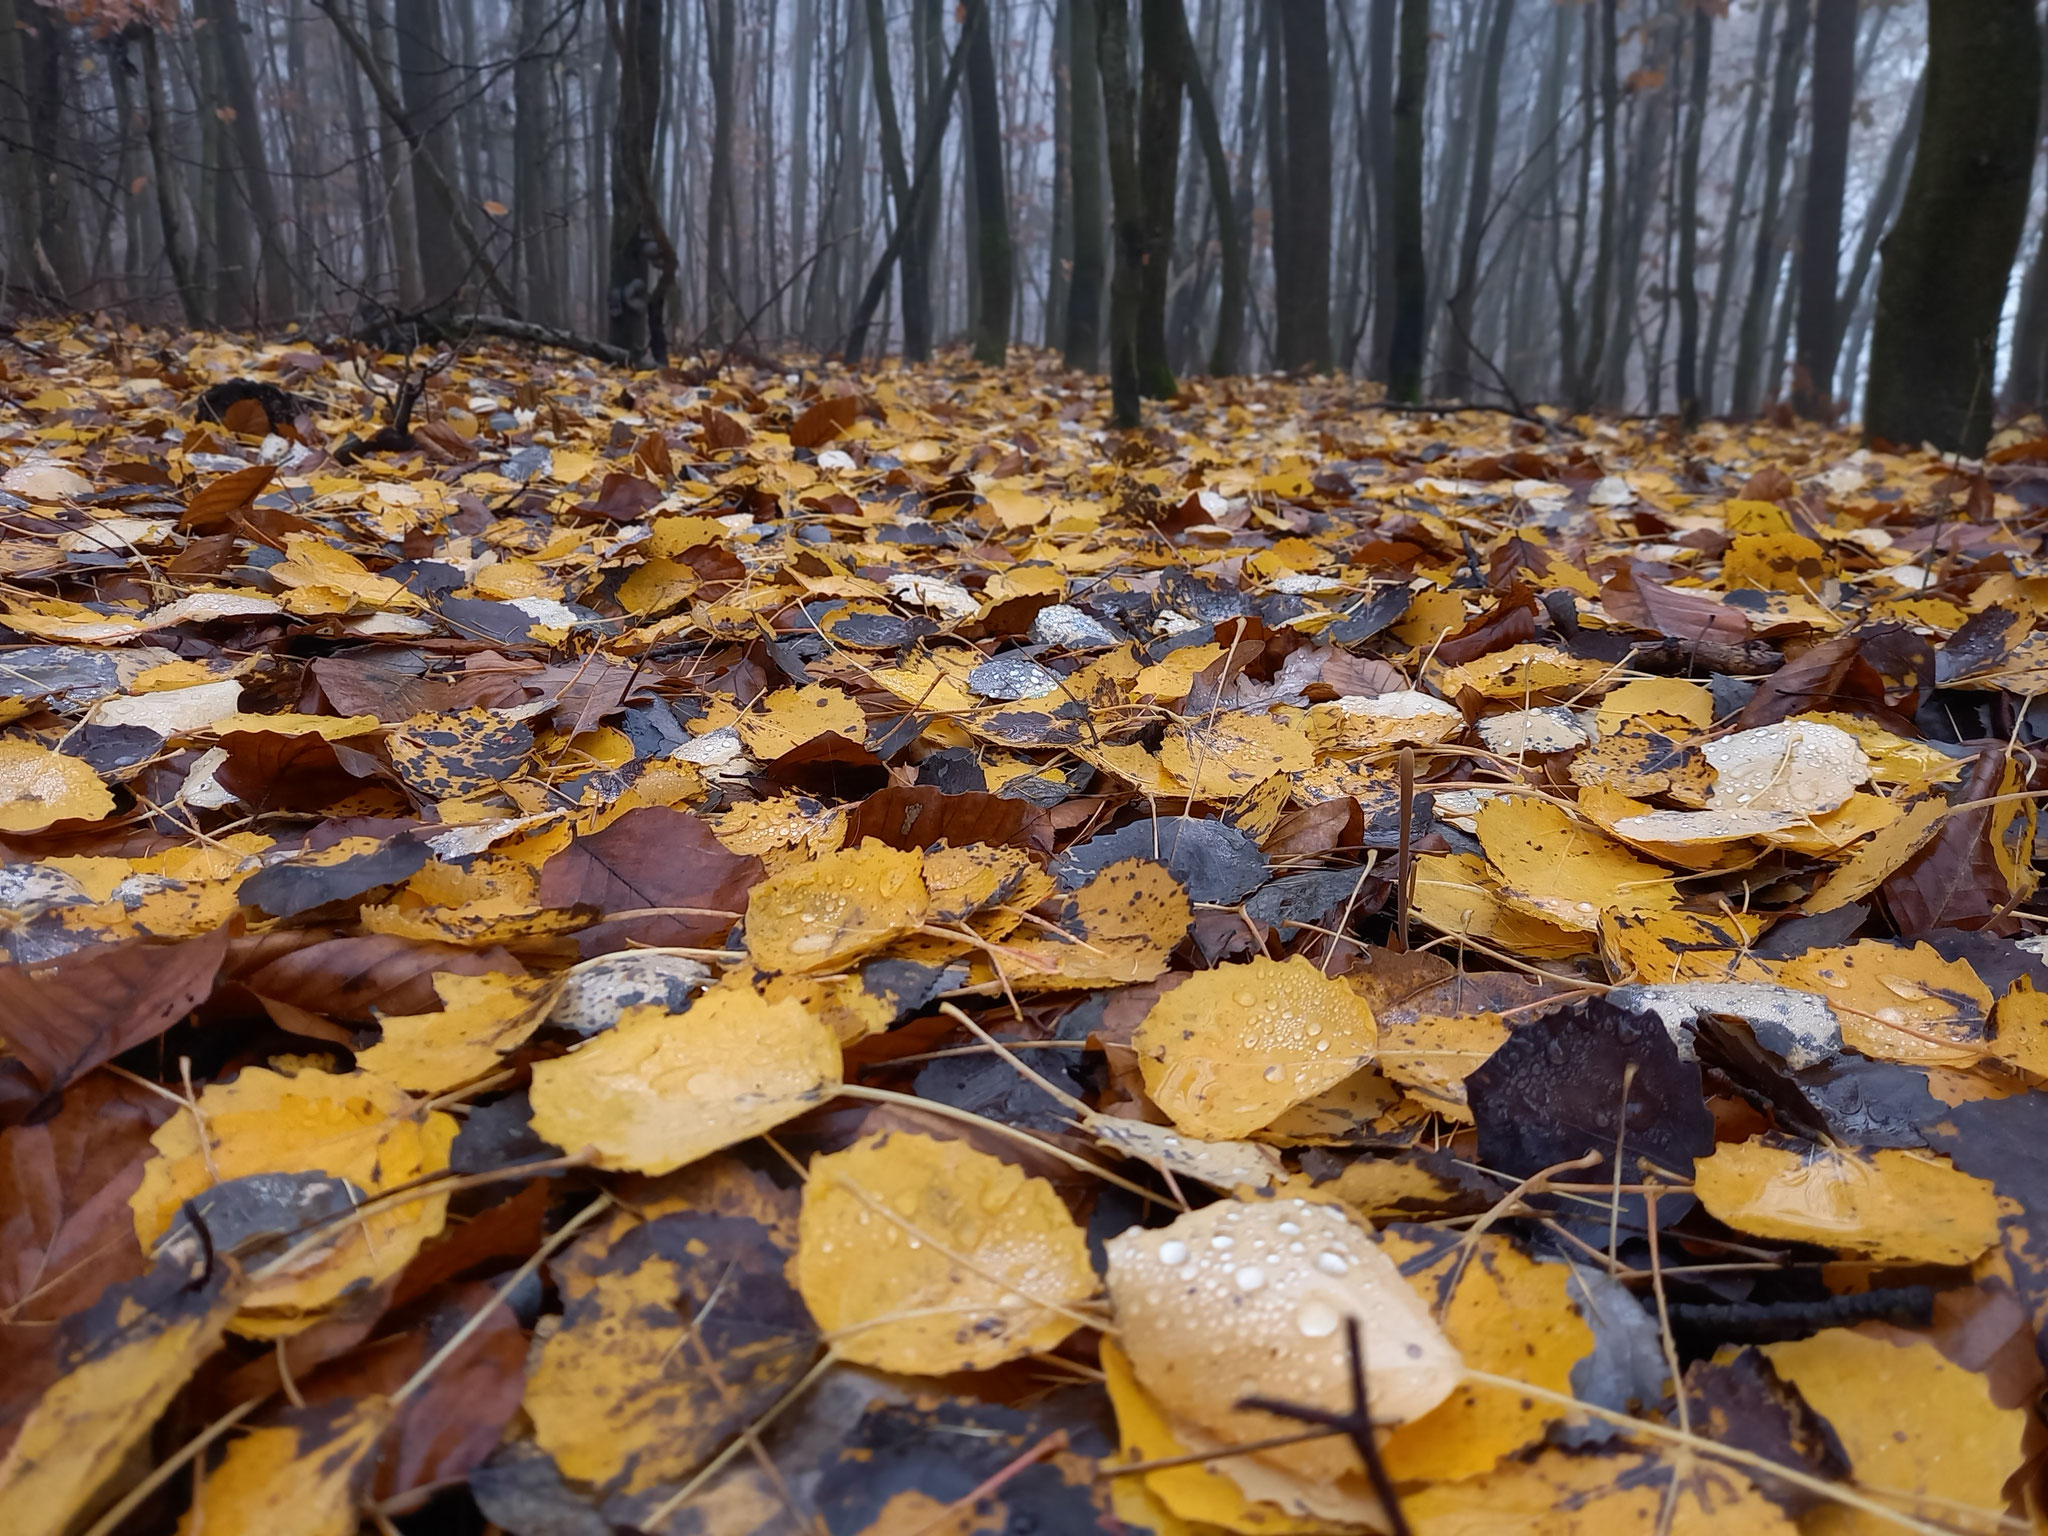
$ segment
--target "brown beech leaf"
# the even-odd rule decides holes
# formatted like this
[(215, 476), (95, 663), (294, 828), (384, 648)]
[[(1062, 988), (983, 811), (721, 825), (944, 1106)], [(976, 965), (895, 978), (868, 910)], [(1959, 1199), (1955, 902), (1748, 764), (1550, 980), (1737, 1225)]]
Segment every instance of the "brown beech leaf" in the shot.
[(187, 501), (180, 524), (186, 531), (202, 533), (214, 532), (230, 522), (235, 514), (250, 506), (256, 496), (270, 483), (276, 472), (273, 465), (253, 465), (220, 476), (199, 489)]
[(59, 1090), (100, 1063), (164, 1032), (208, 997), (227, 951), (227, 929), (221, 928), (202, 936), (170, 945), (135, 942), (88, 947), (46, 962), (0, 967), (0, 1036), (46, 1090)]
[(279, 954), (260, 946), (229, 973), (265, 1004), (275, 1003), (348, 1023), (371, 1023), (383, 1014), (402, 1015), (431, 1011), (441, 1006), (431, 980), (436, 972), (475, 976), (494, 972), (518, 976), (526, 970), (501, 947), (477, 950), (386, 935), (367, 935), (351, 937), (332, 937)]
[(579, 838), (542, 866), (538, 896), (545, 907), (593, 906), (604, 912), (651, 913), (615, 921), (602, 921), (577, 936), (584, 955), (593, 956), (627, 948), (630, 943), (660, 946), (705, 946), (719, 943), (745, 910), (747, 892), (765, 873), (757, 857), (731, 853), (717, 838), (708, 823), (692, 813), (659, 807), (644, 807), (630, 811), (602, 831)]
[(791, 423), (788, 435), (791, 446), (814, 450), (851, 427), (859, 412), (859, 399), (852, 395), (841, 395), (818, 401), (807, 409)]

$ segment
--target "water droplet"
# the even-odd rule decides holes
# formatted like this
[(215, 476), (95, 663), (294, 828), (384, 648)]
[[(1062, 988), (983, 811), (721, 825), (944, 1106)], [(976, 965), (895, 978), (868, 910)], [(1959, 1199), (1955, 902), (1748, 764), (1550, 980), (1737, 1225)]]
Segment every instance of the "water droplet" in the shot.
[(1311, 1300), (1300, 1307), (1295, 1316), (1296, 1328), (1305, 1338), (1325, 1338), (1335, 1332), (1342, 1320), (1333, 1306), (1319, 1300)]
[(1255, 1006), (1259, 1000), (1256, 992), (1246, 989), (1240, 989), (1235, 995), (1235, 1001), (1238, 1006), (1247, 1008)]
[(1316, 1267), (1322, 1272), (1335, 1276), (1342, 1276), (1348, 1273), (1348, 1261), (1341, 1255), (1331, 1251), (1325, 1251), (1316, 1259)]
[(1249, 1292), (1262, 1288), (1267, 1281), (1263, 1270), (1255, 1266), (1247, 1266), (1237, 1269), (1233, 1277), (1238, 1290)]
[(1169, 1240), (1161, 1244), (1157, 1255), (1160, 1261), (1167, 1265), (1177, 1266), (1185, 1262), (1188, 1252), (1186, 1245), (1179, 1240)]
[(1283, 1221), (1278, 1224), (1276, 1229), (1281, 1235), (1290, 1236), (1296, 1235), (1302, 1230), (1298, 1224), (1290, 1221)]
[(1211, 1247), (1219, 1251), (1227, 1250), (1234, 1246), (1235, 1239), (1227, 1235), (1219, 1234), (1211, 1238)]
[(1278, 1065), (1272, 1065), (1265, 1069), (1263, 1076), (1267, 1082), (1281, 1082), (1285, 1074), (1282, 1068)]

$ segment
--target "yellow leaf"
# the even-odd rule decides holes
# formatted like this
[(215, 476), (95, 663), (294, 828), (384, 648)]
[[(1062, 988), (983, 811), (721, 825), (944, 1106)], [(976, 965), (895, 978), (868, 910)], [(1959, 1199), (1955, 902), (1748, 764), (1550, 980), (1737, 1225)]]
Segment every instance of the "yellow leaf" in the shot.
[(1468, 1481), (1435, 1483), (1407, 1497), (1404, 1508), (1416, 1536), (1738, 1536), (1797, 1536), (1803, 1529), (1735, 1469), (1700, 1457), (1681, 1462), (1651, 1453), (1626, 1449), (1592, 1455), (1548, 1447), (1528, 1461), (1514, 1461)]
[(986, 1367), (1054, 1347), (1086, 1319), (1078, 1309), (1097, 1289), (1083, 1234), (1050, 1184), (963, 1143), (900, 1132), (868, 1136), (843, 1151), (812, 1158), (801, 1212), (795, 1282), (819, 1327), (844, 1359), (884, 1370), (931, 1376)]
[(1507, 1040), (1509, 1031), (1498, 1014), (1489, 1011), (1471, 1015), (1448, 1016), (1424, 1014), (1412, 1019), (1382, 1020), (1377, 1065), (1387, 1078), (1403, 1086), (1411, 1096), (1446, 1118), (1470, 1125), (1473, 1121), (1463, 1082)]
[(1299, 730), (1269, 716), (1232, 713), (1217, 717), (1213, 722), (1176, 723), (1168, 727), (1158, 755), (1161, 765), (1195, 799), (1232, 800), (1256, 787), (1271, 776), (1300, 773), (1312, 766), (1313, 754), (1307, 737)]
[(29, 1410), (0, 1464), (0, 1500), (12, 1536), (61, 1536), (140, 1447), (154, 1424), (200, 1364), (216, 1350), (236, 1301), (232, 1290), (220, 1282), (192, 1284), (194, 1269), (181, 1258), (163, 1263), (138, 1280), (107, 1290), (99, 1305), (77, 1320), (83, 1333), (68, 1332), (60, 1364), (64, 1372)]
[(1531, 796), (1504, 796), (1484, 802), (1477, 816), (1478, 834), (1489, 865), (1497, 873), (1509, 906), (1559, 927), (1587, 933), (1598, 932), (1600, 912), (1617, 908), (1630, 911), (1676, 905), (1677, 891), (1667, 871), (1638, 859), (1600, 832), (1576, 820), (1562, 806)]
[(1677, 679), (1651, 678), (1628, 682), (1606, 694), (1595, 715), (1599, 736), (1605, 739), (1625, 722), (1647, 714), (1672, 716), (1701, 731), (1712, 725), (1715, 712), (1712, 691), (1702, 684)]
[(564, 1057), (535, 1064), (531, 1092), (535, 1132), (569, 1151), (591, 1148), (600, 1167), (661, 1174), (768, 1130), (828, 1098), (842, 1080), (838, 1040), (826, 1024), (795, 1002), (767, 1003), (740, 977), (707, 989), (684, 1013), (672, 1014), (657, 1003), (625, 1008), (614, 1026)]
[(1207, 1139), (1234, 1140), (1271, 1122), (1288, 1109), (1336, 1085), (1372, 1060), (1378, 1032), (1370, 1006), (1343, 982), (1330, 979), (1302, 956), (1281, 963), (1263, 957), (1194, 974), (1156, 1003), (1131, 1036), (1149, 1095), (1183, 1133)]
[(358, 1504), (375, 1465), (373, 1454), (395, 1411), (387, 1397), (373, 1395), (281, 1410), (276, 1421), (232, 1440), (221, 1463), (206, 1474), (177, 1530), (181, 1536), (353, 1536), (359, 1521)]
[(1737, 1230), (1764, 1238), (1809, 1243), (1885, 1262), (1968, 1266), (1998, 1241), (2000, 1205), (1991, 1183), (1955, 1169), (1945, 1157), (1923, 1152), (1781, 1147), (1755, 1139), (1722, 1145), (1694, 1165), (1695, 1193), (1710, 1214)]
[(837, 966), (871, 952), (916, 929), (925, 919), (930, 899), (922, 877), (922, 856), (916, 851), (896, 850), (870, 837), (857, 849), (837, 850), (768, 878), (750, 891), (744, 935), (749, 954), (758, 968), (773, 973), (816, 971)]
[(1866, 939), (1851, 947), (1813, 950), (1777, 966), (1781, 984), (1820, 995), (1840, 1018), (1844, 1043), (1867, 1057), (1912, 1064), (1968, 1065), (1988, 1054), (1984, 1031), (1994, 1003), (1991, 994), (1966, 960), (1946, 961), (1929, 944), (1919, 943), (1908, 948)]
[(0, 739), (0, 832), (20, 833), (38, 832), (62, 821), (99, 821), (113, 812), (114, 800), (96, 772), (81, 759), (61, 754), (33, 742), (17, 738)]
[(1444, 933), (1466, 936), (1522, 957), (1534, 959), (1564, 959), (1590, 953), (1595, 946), (1590, 936), (1508, 908), (1498, 896), (1484, 860), (1475, 854), (1423, 855), (1416, 859), (1411, 911), (1417, 919)]
[(1988, 1044), (1989, 1052), (2002, 1061), (2034, 1076), (2048, 1076), (2048, 992), (2037, 991), (2029, 977), (2022, 975), (1996, 1004), (1992, 1037)]
[[(1837, 1327), (1802, 1340), (1760, 1346), (1773, 1365), (1828, 1424), (1849, 1459), (1851, 1474), (1862, 1487), (1894, 1493), (1898, 1506), (1928, 1522), (1967, 1522), (1967, 1529), (1994, 1529), (2005, 1513), (2002, 1484), (2021, 1465), (2028, 1410), (1996, 1407), (1987, 1380), (1948, 1361), (1927, 1341), (1902, 1344)], [(1858, 1511), (1832, 1510), (1823, 1528), (1831, 1536), (1890, 1536), (1896, 1525)]]
[(1723, 560), (1722, 582), (1729, 591), (1745, 588), (1788, 593), (1812, 593), (1835, 571), (1822, 546), (1813, 540), (1789, 531), (1738, 534)]
[[(1456, 1233), (1410, 1235), (1426, 1228), (1383, 1231), (1379, 1243), (1434, 1315), (1467, 1367), (1503, 1375), (1555, 1392), (1570, 1393), (1572, 1367), (1592, 1352), (1595, 1340), (1570, 1289), (1570, 1265), (1534, 1261), (1499, 1234), (1481, 1234), (1470, 1246)], [(1500, 1458), (1541, 1439), (1559, 1408), (1491, 1386), (1461, 1385), (1427, 1414), (1397, 1428), (1383, 1447), (1389, 1473), (1398, 1480), (1456, 1480), (1489, 1470)]]
[[(245, 1068), (232, 1081), (210, 1085), (198, 1095), (199, 1122), (188, 1108), (173, 1115), (150, 1138), (156, 1150), (130, 1203), (138, 1239), (147, 1247), (169, 1228), (183, 1204), (219, 1182), (255, 1173), (326, 1173), (369, 1195), (445, 1170), (458, 1122), (448, 1114), (427, 1110), (392, 1082), (362, 1070), (343, 1074), (307, 1070), (291, 1077), (265, 1068)], [(251, 1337), (289, 1336), (311, 1326), (349, 1287), (394, 1276), (443, 1225), (447, 1195), (427, 1192), (410, 1199), (384, 1201), (357, 1220), (335, 1226), (332, 1243), (287, 1272), (257, 1283), (245, 1294), (233, 1328)]]
[(1764, 918), (1731, 912), (1713, 915), (1670, 909), (1634, 913), (1615, 909), (1601, 914), (1601, 949), (1610, 973), (1616, 982), (1635, 981), (1655, 985), (1677, 983), (1738, 981), (1769, 982), (1776, 978), (1772, 966), (1749, 956), (1747, 952), (1765, 926)]
[(1516, 699), (1528, 704), (1558, 702), (1611, 676), (1615, 669), (1610, 664), (1579, 658), (1554, 647), (1536, 644), (1520, 644), (1456, 667), (1431, 666), (1430, 679), (1446, 697), (1454, 698), (1467, 688), (1489, 699)]
[(1819, 884), (1804, 904), (1805, 912), (1818, 915), (1865, 899), (1936, 836), (1947, 814), (1947, 803), (1936, 795), (1913, 804), (1859, 847)]
[(547, 981), (492, 972), (477, 976), (437, 972), (432, 979), (444, 1009), (427, 1014), (383, 1016), (381, 1041), (357, 1053), (357, 1065), (407, 1089), (423, 1093), (438, 1093), (494, 1070), (504, 1056), (521, 1045), (540, 1023), (552, 989)]
[(826, 685), (817, 684), (799, 689), (781, 689), (767, 695), (755, 709), (740, 715), (734, 725), (744, 745), (753, 756), (764, 761), (775, 759), (822, 734), (835, 733), (856, 743), (866, 739), (866, 719), (859, 705), (850, 695)]

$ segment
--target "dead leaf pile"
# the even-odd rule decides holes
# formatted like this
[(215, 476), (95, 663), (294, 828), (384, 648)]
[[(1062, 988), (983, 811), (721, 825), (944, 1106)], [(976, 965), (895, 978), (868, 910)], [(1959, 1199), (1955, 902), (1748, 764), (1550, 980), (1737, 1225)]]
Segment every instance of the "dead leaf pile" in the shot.
[[(337, 450), (409, 358), (27, 324), (0, 369), (0, 910), (0, 1507), (23, 1536), (494, 1528), (518, 1536), (1119, 1530), (1269, 1534), (2001, 1529), (2040, 1505), (2048, 1230), (2048, 915), (2035, 912), (2048, 664), (2048, 474), (2026, 453), (1978, 464), (1858, 450), (1824, 431), (1389, 413), (1332, 381), (1194, 383), (1145, 435), (1108, 436), (1095, 387), (1051, 366), (622, 374), (484, 348), (430, 375), (408, 450)], [(278, 376), (308, 409), (251, 433), (192, 413), (209, 383)]]

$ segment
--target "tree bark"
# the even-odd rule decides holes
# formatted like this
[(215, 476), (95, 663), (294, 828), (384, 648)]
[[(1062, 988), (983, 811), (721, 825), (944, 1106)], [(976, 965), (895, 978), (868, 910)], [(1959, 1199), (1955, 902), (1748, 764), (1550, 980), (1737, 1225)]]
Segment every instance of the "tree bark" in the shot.
[[(412, 170), (415, 231), (429, 302), (450, 297), (467, 266), (454, 232), (451, 177), (456, 162), (443, 99), (448, 62), (443, 51), (440, 0), (397, 0), (393, 10), (400, 89), (407, 117), (417, 139)], [(449, 198), (436, 197), (430, 174), (422, 170), (421, 155), (431, 159), (451, 191)]]
[(1773, 296), (1782, 253), (1777, 240), (1783, 172), (1790, 155), (1797, 110), (1797, 86), (1810, 16), (1808, 0), (1789, 0), (1784, 28), (1780, 39), (1768, 128), (1764, 143), (1764, 187), (1758, 222), (1749, 290), (1740, 321), (1730, 411), (1740, 418), (1754, 415), (1759, 402)]
[(1480, 264), (1492, 196), (1491, 176), (1498, 129), (1500, 82), (1513, 13), (1513, 0), (1492, 0), (1482, 46), (1471, 171), (1455, 286), (1448, 301), (1449, 334), (1445, 341), (1445, 359), (1440, 375), (1443, 394), (1467, 394), (1473, 381), (1472, 331), (1475, 301), (1480, 279)]
[(1216, 212), (1221, 253), (1221, 272), (1217, 331), (1209, 361), (1209, 373), (1224, 377), (1237, 372), (1243, 337), (1243, 316), (1248, 277), (1248, 253), (1244, 228), (1231, 214), (1234, 206), (1229, 167), (1213, 96), (1186, 26), (1184, 5), (1174, 0), (1182, 21), (1181, 45), (1187, 56), (1186, 82), (1197, 141), (1206, 162), (1211, 202)]
[(1048, 348), (1063, 345), (1072, 266), (1072, 73), (1069, 61), (1072, 55), (1073, 0), (1057, 0), (1049, 61), (1053, 93), (1052, 144), (1054, 155), (1051, 203), (1052, 220), (1044, 313), (1044, 345)]
[(161, 236), (166, 259), (188, 328), (198, 329), (204, 325), (203, 299), (193, 273), (178, 208), (176, 172), (166, 134), (162, 71), (156, 30), (143, 23), (139, 28), (146, 107), (146, 128)]
[(88, 277), (73, 210), (73, 156), (65, 138), (67, 66), (71, 40), (69, 27), (58, 11), (37, 6), (34, 24), (20, 32), (28, 93), (29, 140), (39, 194), (36, 204), (35, 258), (48, 292), (61, 302), (76, 303), (83, 301)]
[(0, 175), (4, 175), (8, 233), (8, 280), (33, 292), (43, 293), (48, 287), (38, 256), (38, 239), (42, 221), (38, 164), (33, 152), (27, 65), (17, 5), (29, 0), (0, 0)]
[[(866, 0), (868, 33), (875, 99), (878, 113), (883, 166), (898, 224), (907, 224), (915, 217), (910, 196), (910, 183), (892, 81), (883, 0)], [(916, 240), (904, 241), (899, 263), (903, 334), (903, 357), (910, 361), (925, 361), (930, 356), (931, 338), (928, 283), (921, 250)]]
[[(2008, 414), (2016, 414), (2041, 402), (2044, 374), (2048, 374), (2048, 216), (2043, 219), (2043, 236), (2038, 237), (2022, 283), (2012, 340), (2012, 365), (2001, 396), (2001, 404)], [(2048, 90), (2044, 90), (2044, 103), (2036, 140), (2048, 144)], [(2048, 55), (2044, 55), (2044, 71), (2048, 71)]]
[(1390, 226), (1394, 258), (1393, 318), (1388, 361), (1387, 394), (1393, 401), (1414, 403), (1421, 397), (1426, 330), (1427, 274), (1425, 265), (1423, 190), (1430, 0), (1400, 0), (1398, 83), (1392, 109), (1394, 135), (1393, 216)]
[(1740, 249), (1744, 205), (1752, 175), (1777, 11), (1777, 0), (1764, 0), (1758, 26), (1741, 134), (1731, 187), (1727, 217), (1718, 255), (1715, 284), (1701, 365), (1701, 392), (1703, 410), (1711, 414), (1716, 402), (1716, 375), (1720, 364), (1724, 331)]
[(1864, 427), (1872, 438), (1977, 455), (1989, 439), (1993, 402), (1991, 373), (2006, 285), (2025, 220), (2042, 83), (2041, 39), (2031, 0), (1947, 0), (1929, 7), (1927, 95), (1915, 161), (1897, 222), (1883, 244)]
[(1190, 51), (1182, 0), (1140, 0), (1140, 23), (1143, 57), (1138, 124), (1138, 170), (1143, 206), (1144, 248), (1137, 344), (1140, 392), (1148, 398), (1170, 399), (1179, 391), (1167, 353), (1166, 308), (1173, 243), (1184, 83)]
[(1800, 280), (1796, 354), (1792, 384), (1792, 406), (1803, 419), (1823, 421), (1833, 418), (1832, 384), (1841, 331), (1837, 281), (1854, 91), (1857, 0), (1817, 0), (1814, 21), (1811, 101), (1812, 125), (1800, 243)]
[[(714, 346), (736, 340), (740, 323), (739, 275), (734, 257), (736, 213), (733, 146), (735, 127), (736, 69), (735, 0), (706, 0), (704, 7), (705, 48), (712, 101), (712, 137), (706, 205), (705, 338)], [(619, 279), (647, 281), (647, 264), (643, 253), (637, 269), (621, 267), (618, 189), (622, 165), (631, 164), (633, 181), (651, 186), (652, 151), (660, 114), (660, 68), (641, 69), (635, 55), (622, 49), (619, 129), (614, 151), (613, 305), (615, 318), (623, 290)], [(631, 237), (645, 244), (644, 214), (633, 197)], [(615, 332), (612, 342), (633, 349), (633, 340)], [(660, 4), (654, 0), (651, 18), (658, 33)], [(658, 58), (650, 37), (640, 44)], [(625, 0), (630, 14), (637, 0)]]
[(1107, 263), (1104, 194), (1103, 96), (1099, 58), (1101, 44), (1099, 8), (1106, 0), (1072, 0), (1070, 69), (1072, 84), (1072, 138), (1071, 157), (1073, 258), (1063, 358), (1069, 369), (1092, 372), (1100, 361), (1102, 346), (1102, 310)]
[(1013, 299), (1013, 252), (1009, 226), (999, 89), (992, 35), (992, 21), (975, 28), (968, 41), (966, 68), (968, 145), (973, 164), (976, 238), (973, 257), (978, 289), (971, 348), (976, 361), (988, 366), (1000, 366), (1006, 361)]
[(1332, 355), (1330, 320), (1330, 241), (1332, 208), (1330, 44), (1326, 0), (1280, 0), (1280, 97), (1285, 123), (1285, 197), (1276, 200), (1274, 230), (1276, 365), (1283, 370), (1329, 371)]
[(1385, 383), (1388, 379), (1395, 319), (1399, 308), (1394, 233), (1399, 220), (1396, 183), (1394, 106), (1397, 28), (1400, 0), (1370, 0), (1368, 19), (1368, 51), (1370, 66), (1367, 112), (1371, 160), (1371, 181), (1375, 205), (1372, 281), (1372, 322), (1367, 364), (1367, 377)]
[[(663, 242), (652, 197), (654, 146), (662, 99), (661, 49), (662, 0), (607, 0), (606, 10), (620, 71), (610, 170), (610, 222), (608, 248), (607, 341), (636, 359), (665, 360), (667, 345), (661, 278), (656, 269)], [(730, 155), (714, 154), (712, 182), (707, 304), (714, 340), (727, 340), (732, 309), (731, 275), (724, 265), (726, 223), (731, 213)], [(727, 67), (723, 115), (728, 136), (731, 124), (730, 56), (733, 0), (712, 0), (722, 13), (718, 19)], [(711, 40), (716, 90), (718, 38)]]
[(1844, 293), (1844, 309), (1855, 316), (1849, 337), (1838, 364), (1841, 377), (1841, 392), (1846, 395), (1853, 381), (1850, 374), (1862, 353), (1874, 310), (1874, 295), (1869, 290), (1869, 277), (1880, 241), (1893, 222), (1911, 163), (1925, 106), (1925, 69), (1918, 78), (1907, 112), (1891, 144), (1881, 182), (1866, 210), (1864, 225)]
[(1126, 0), (1097, 0), (1101, 75), (1106, 145), (1112, 195), (1115, 263), (1111, 285), (1109, 339), (1113, 424), (1133, 429), (1141, 422), (1138, 332), (1145, 240), (1143, 201), (1139, 185), (1129, 59), (1128, 14)]
[(1583, 357), (1566, 359), (1573, 376), (1570, 392), (1574, 408), (1584, 410), (1593, 404), (1606, 347), (1617, 253), (1621, 193), (1617, 144), (1619, 100), (1617, 0), (1596, 0), (1587, 17), (1597, 49), (1597, 62), (1588, 57), (1594, 71), (1595, 91), (1588, 93), (1588, 109), (1595, 112), (1601, 164), (1601, 195), (1593, 281), (1586, 308), (1587, 339)]
[(1699, 171), (1705, 121), (1709, 109), (1713, 30), (1711, 9), (1703, 5), (1694, 8), (1688, 50), (1690, 74), (1679, 169), (1677, 298), (1679, 314), (1679, 338), (1676, 365), (1676, 386), (1681, 424), (1689, 431), (1698, 424), (1702, 413), (1698, 373), (1699, 303), (1697, 276)]
[(560, 276), (550, 270), (546, 237), (548, 214), (548, 170), (552, 148), (546, 59), (541, 55), (546, 42), (548, 0), (519, 0), (517, 58), (514, 67), (514, 179), (515, 281), (524, 312), (538, 322), (556, 326), (561, 318), (557, 302)]
[(280, 216), (267, 156), (250, 63), (236, 0), (196, 0), (195, 12), (211, 32), (222, 94), (231, 114), (227, 125), (233, 148), (234, 178), (255, 224), (260, 256), (260, 311), (255, 318), (280, 323), (293, 312), (292, 276), (282, 242)]

